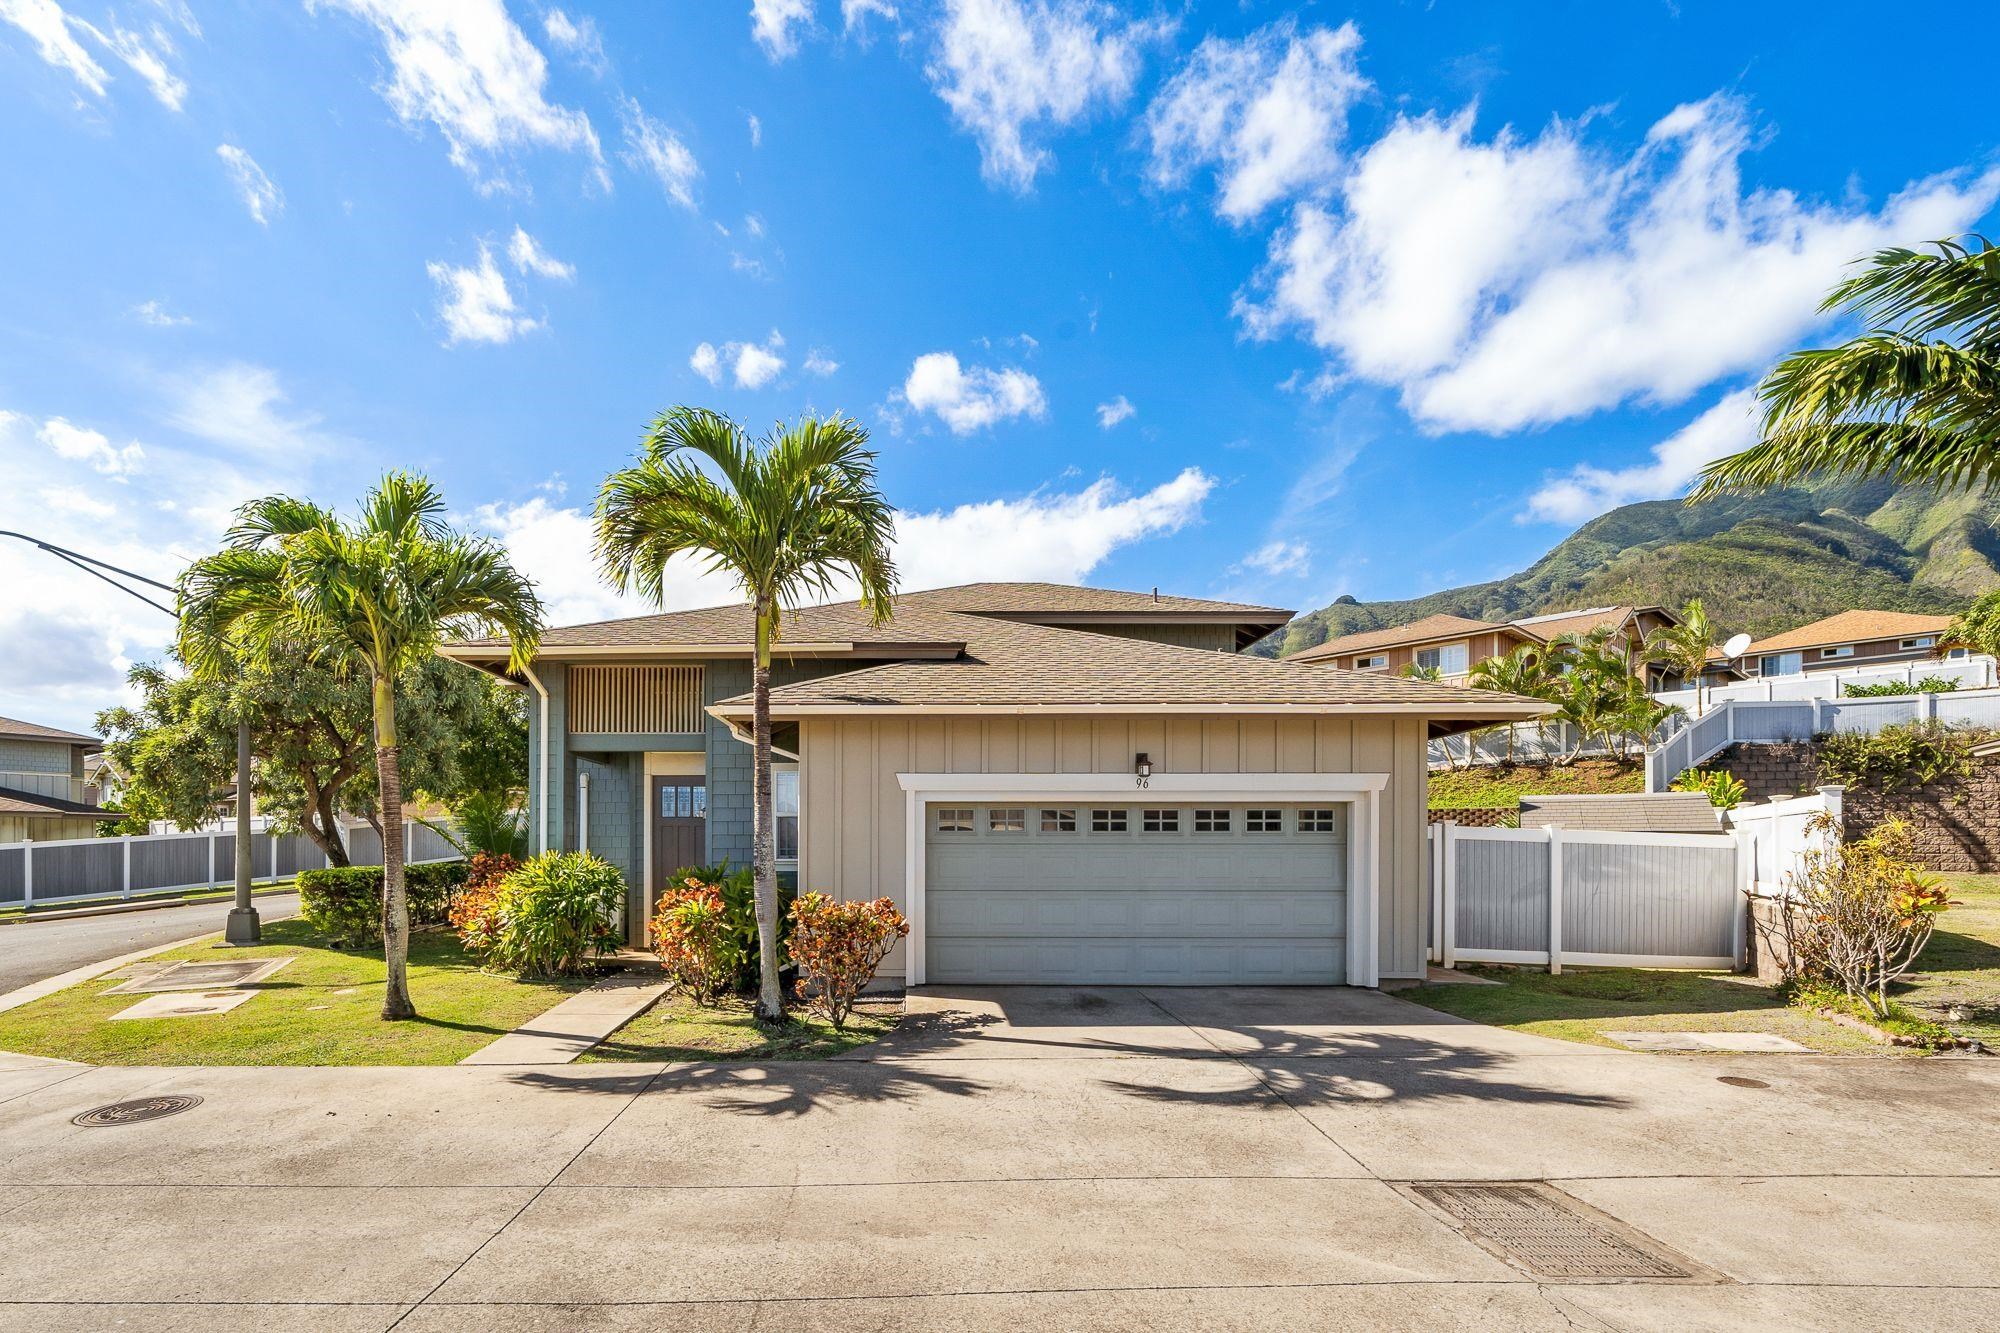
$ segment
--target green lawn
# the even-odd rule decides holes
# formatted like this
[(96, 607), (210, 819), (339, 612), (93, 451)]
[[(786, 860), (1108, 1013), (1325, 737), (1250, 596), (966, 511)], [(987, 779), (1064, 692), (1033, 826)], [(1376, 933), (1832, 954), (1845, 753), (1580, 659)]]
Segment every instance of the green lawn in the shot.
[[(1879, 1054), (1905, 1050), (1876, 1044), (1864, 1034), (1785, 1004), (1773, 989), (1727, 973), (1610, 968), (1568, 969), (1559, 977), (1534, 969), (1467, 967), (1465, 971), (1501, 982), (1498, 986), (1430, 985), (1399, 992), (1399, 996), (1460, 1017), (1555, 1038), (1615, 1047), (1606, 1031), (1755, 1031), (1785, 1036), (1822, 1052)], [(2000, 876), (1950, 876), (1959, 905), (1947, 912), (1912, 981), (1895, 988), (1894, 997), (1924, 1016), (1944, 1023), (1960, 1036), (1974, 1038), (2000, 1050)], [(1965, 1018), (1949, 1018), (1954, 1006)]]
[(413, 936), (410, 953), (412, 998), (421, 1018), (388, 1024), (378, 1018), (386, 967), (378, 950), (335, 950), (316, 939), (301, 920), (266, 924), (263, 945), (237, 950), (206, 941), (158, 955), (157, 959), (235, 960), (293, 955), (295, 960), (256, 987), (258, 995), (230, 1012), (208, 1016), (105, 1022), (143, 997), (103, 994), (120, 983), (108, 976), (80, 984), (0, 1016), (0, 1050), (111, 1065), (450, 1065), (586, 986), (589, 981), (529, 982), (483, 973), (450, 933), (425, 931)]
[(1643, 763), (1622, 763), (1606, 759), (1581, 759), (1570, 765), (1508, 764), (1476, 766), (1465, 771), (1433, 771), (1429, 778), (1429, 807), (1433, 809), (1517, 808), (1521, 796), (1549, 794), (1605, 794), (1643, 791), (1644, 783)]
[(823, 1059), (870, 1043), (895, 1026), (900, 1017), (900, 1005), (866, 1002), (851, 1013), (844, 1031), (836, 1031), (828, 1022), (801, 1013), (778, 1028), (757, 1023), (749, 1003), (731, 996), (707, 1008), (671, 994), (581, 1058), (586, 1062), (732, 1060), (782, 1061)]

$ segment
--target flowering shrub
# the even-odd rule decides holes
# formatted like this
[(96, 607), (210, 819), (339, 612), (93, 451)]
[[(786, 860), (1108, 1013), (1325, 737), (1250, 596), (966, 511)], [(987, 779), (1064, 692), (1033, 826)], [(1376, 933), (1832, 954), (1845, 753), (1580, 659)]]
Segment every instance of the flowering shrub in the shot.
[(511, 855), (480, 852), (473, 855), (468, 865), (465, 885), (451, 901), (448, 919), (464, 944), (476, 950), (486, 948), (496, 928), (500, 885), (506, 876), (518, 868), (519, 862)]
[(478, 928), (464, 937), (468, 946), (484, 954), (489, 966), (526, 975), (575, 975), (584, 972), (595, 957), (617, 947), (622, 937), (618, 922), (627, 887), (616, 868), (590, 853), (548, 852), (519, 865), (499, 882), (490, 908), (474, 922), (468, 907), (468, 920)]
[(807, 893), (795, 899), (790, 912), (789, 960), (800, 972), (795, 988), (800, 1001), (842, 1029), (856, 999), (897, 941), (908, 935), (909, 924), (889, 899), (843, 902), (820, 893)]
[(674, 987), (704, 1005), (734, 984), (742, 961), (742, 946), (733, 927), (721, 886), (690, 875), (664, 894), (650, 926), (651, 940)]
[[(676, 870), (671, 877), (673, 883), (682, 883), (691, 878), (715, 887), (720, 892), (729, 930), (737, 942), (736, 962), (726, 987), (740, 994), (753, 994), (758, 990), (760, 979), (760, 937), (756, 920), (753, 875), (748, 867), (732, 869), (728, 860), (714, 865), (687, 867)], [(796, 891), (780, 882), (778, 886), (777, 918), (779, 958), (784, 958), (787, 933), (790, 926), (789, 909)]]

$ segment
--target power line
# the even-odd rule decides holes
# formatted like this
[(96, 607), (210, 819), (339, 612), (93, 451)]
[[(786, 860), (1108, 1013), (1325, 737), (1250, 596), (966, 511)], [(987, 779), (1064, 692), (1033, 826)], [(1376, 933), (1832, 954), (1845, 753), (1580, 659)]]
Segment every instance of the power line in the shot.
[(170, 616), (178, 615), (173, 609), (119, 582), (103, 571), (108, 571), (167, 592), (178, 592), (174, 586), (95, 558), (17, 531), (0, 530), (0, 536), (17, 538), (57, 557), (86, 573)]

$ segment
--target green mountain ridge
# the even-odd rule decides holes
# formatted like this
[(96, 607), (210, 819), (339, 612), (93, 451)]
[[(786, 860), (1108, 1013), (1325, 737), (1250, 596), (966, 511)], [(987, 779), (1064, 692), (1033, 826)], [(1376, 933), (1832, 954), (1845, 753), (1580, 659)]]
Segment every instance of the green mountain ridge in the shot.
[(1824, 483), (1714, 500), (1690, 507), (1677, 500), (1640, 502), (1618, 508), (1591, 520), (1518, 575), (1409, 599), (1364, 603), (1349, 596), (1299, 618), (1252, 649), (1271, 657), (1297, 652), (1346, 633), (1390, 627), (1438, 613), (1495, 621), (1597, 605), (1654, 604), (1676, 607), (1698, 595), (1723, 635), (1741, 631), (1763, 636), (1851, 608), (1953, 613), (2000, 583), (2000, 496), (1976, 490), (1947, 492), (1884, 481)]

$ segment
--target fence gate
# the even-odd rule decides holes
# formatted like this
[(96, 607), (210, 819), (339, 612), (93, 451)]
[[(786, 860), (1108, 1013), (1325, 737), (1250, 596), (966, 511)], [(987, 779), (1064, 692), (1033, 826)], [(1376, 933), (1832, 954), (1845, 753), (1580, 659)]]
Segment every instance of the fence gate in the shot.
[(1432, 955), (1447, 968), (1462, 962), (1540, 963), (1559, 973), (1563, 964), (1707, 969), (1736, 967), (1744, 956), (1745, 858), (1727, 835), (1644, 833), (1556, 828), (1475, 828), (1446, 823), (1432, 828)]

